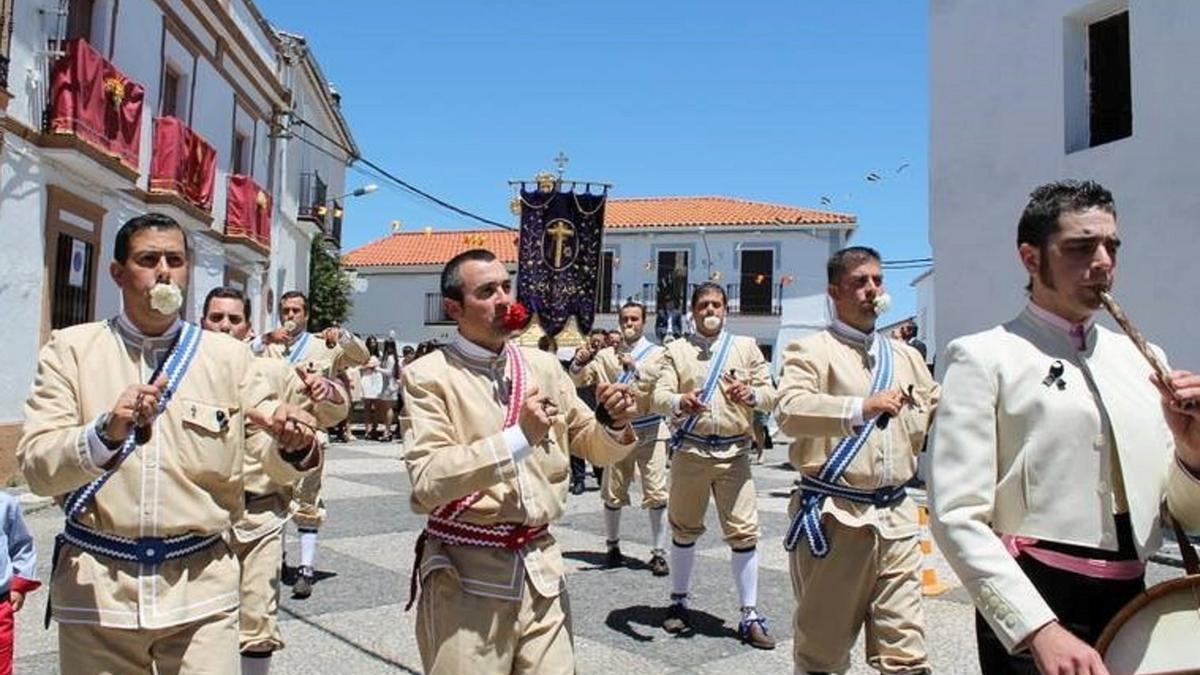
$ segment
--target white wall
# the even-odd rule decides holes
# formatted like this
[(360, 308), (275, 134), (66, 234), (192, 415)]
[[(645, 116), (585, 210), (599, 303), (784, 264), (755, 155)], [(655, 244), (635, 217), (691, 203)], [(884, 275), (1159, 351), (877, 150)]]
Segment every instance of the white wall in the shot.
[(1115, 193), (1122, 241), (1116, 295), (1150, 339), (1162, 345), (1180, 367), (1200, 368), (1200, 316), (1191, 283), (1180, 283), (1194, 267), (1200, 175), (1200, 125), (1200, 93), (1187, 83), (1195, 81), (1194, 64), (1200, 61), (1200, 43), (1194, 36), (1200, 21), (1200, 3), (1184, 0), (1131, 3), (1130, 20), (1133, 136), (1103, 145), (1066, 154), (1066, 82), (1079, 80), (1076, 73), (1063, 70), (1072, 59), (1065, 41), (1076, 15), (1109, 7), (1115, 3), (1086, 3), (1075, 0), (1044, 0), (1009, 3), (933, 0), (930, 11), (931, 113), (930, 237), (938, 272), (935, 279), (937, 347), (962, 334), (981, 330), (1012, 317), (1023, 305), (1025, 276), (1016, 256), (1015, 226), (1031, 190), (1039, 184), (1064, 177), (1094, 178)]
[(386, 336), (390, 330), (395, 330), (397, 340), (406, 343), (417, 343), (431, 339), (445, 340), (452, 336), (456, 328), (452, 325), (425, 325), (426, 293), (440, 293), (440, 267), (436, 271), (431, 268), (417, 272), (392, 272), (378, 273), (369, 268), (359, 269), (358, 284), (364, 290), (353, 295), (353, 308), (347, 326), (356, 333)]
[(914, 315), (918, 328), (918, 338), (927, 345), (927, 361), (933, 361), (936, 355), (935, 347), (937, 343), (937, 328), (935, 318), (936, 307), (935, 294), (935, 270), (931, 269), (914, 279), (912, 283), (916, 296), (916, 310)]

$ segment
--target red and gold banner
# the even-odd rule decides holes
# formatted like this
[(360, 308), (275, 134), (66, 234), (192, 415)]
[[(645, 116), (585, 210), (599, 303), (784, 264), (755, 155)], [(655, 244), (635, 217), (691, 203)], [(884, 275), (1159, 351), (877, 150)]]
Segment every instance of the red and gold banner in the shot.
[(229, 177), (228, 184), (226, 214), (226, 234), (250, 238), (266, 247), (270, 246), (272, 199), (270, 195), (248, 176), (234, 174)]
[(216, 153), (214, 148), (201, 136), (177, 118), (171, 117), (159, 117), (154, 119), (154, 143), (149, 187), (152, 192), (166, 192), (176, 194), (205, 211), (211, 211), (216, 171)]
[(144, 86), (130, 80), (81, 37), (67, 42), (65, 55), (56, 62), (51, 77), (49, 131), (56, 134), (72, 134), (133, 169), (138, 169), (141, 122), (144, 98)]

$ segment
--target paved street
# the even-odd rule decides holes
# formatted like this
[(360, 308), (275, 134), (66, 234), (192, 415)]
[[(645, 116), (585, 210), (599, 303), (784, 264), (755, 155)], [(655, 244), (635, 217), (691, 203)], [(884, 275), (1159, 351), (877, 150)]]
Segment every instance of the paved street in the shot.
[[(694, 637), (671, 638), (658, 627), (669, 591), (668, 579), (653, 577), (641, 562), (648, 558), (648, 524), (641, 510), (626, 509), (623, 520), (624, 552), (635, 560), (630, 569), (600, 569), (604, 548), (603, 513), (593, 481), (584, 496), (570, 497), (567, 516), (552, 529), (565, 554), (580, 673), (791, 673), (791, 591), (781, 539), (787, 524), (785, 509), (794, 474), (781, 468), (786, 450), (778, 444), (755, 469), (763, 529), (760, 604), (781, 644), (771, 653), (740, 646), (735, 637), (737, 605), (729, 569), (729, 554), (710, 510), (709, 531), (700, 541), (694, 586), (694, 607), (700, 620)], [(281, 625), (288, 647), (277, 656), (273, 673), (420, 673), (413, 631), (414, 614), (404, 612), (415, 537), (422, 521), (408, 507), (409, 482), (402, 467), (399, 445), (359, 442), (332, 448), (327, 467), (326, 493), (330, 518), (322, 533), (318, 564), (320, 580), (311, 599), (296, 601), (285, 587)], [(949, 591), (925, 604), (934, 671), (956, 675), (975, 673), (973, 615), (964, 593), (936, 554), (932, 562)], [(36, 593), (18, 619), (16, 672), (28, 674), (57, 673), (56, 630), (40, 628), (46, 592)], [(26, 518), (38, 538), (41, 578), (48, 576), (48, 558), (61, 518), (58, 508), (33, 506)], [(1180, 574), (1180, 570), (1153, 563), (1150, 582)], [(863, 664), (861, 640), (853, 655), (853, 673), (871, 673)], [(297, 560), (295, 536), (288, 537), (289, 560)]]

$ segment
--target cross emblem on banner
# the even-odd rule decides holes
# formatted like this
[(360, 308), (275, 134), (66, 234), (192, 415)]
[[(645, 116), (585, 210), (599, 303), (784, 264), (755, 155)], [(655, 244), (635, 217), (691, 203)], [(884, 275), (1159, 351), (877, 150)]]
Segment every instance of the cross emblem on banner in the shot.
[(552, 222), (545, 232), (554, 239), (554, 260), (553, 267), (557, 269), (562, 267), (562, 259), (564, 242), (574, 236), (576, 230), (567, 220), (559, 219)]

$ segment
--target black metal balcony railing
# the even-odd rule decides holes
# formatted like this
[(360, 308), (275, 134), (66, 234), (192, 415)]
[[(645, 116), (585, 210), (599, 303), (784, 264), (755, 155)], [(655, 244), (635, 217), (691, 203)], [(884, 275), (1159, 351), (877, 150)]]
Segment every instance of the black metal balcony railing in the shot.
[(426, 325), (442, 324), (450, 324), (454, 322), (446, 314), (444, 309), (443, 296), (439, 293), (426, 293), (425, 322)]
[(340, 248), (343, 220), (343, 205), (335, 201), (333, 204), (333, 216), (331, 221), (331, 225), (328, 237), (335, 248)]
[(768, 316), (781, 314), (781, 302), (783, 285), (779, 283), (745, 284), (732, 283), (725, 286), (729, 302), (728, 313), (732, 315), (759, 315)]
[(327, 202), (327, 185), (321, 178), (318, 172), (301, 172), (299, 186), (299, 204), (297, 218), (306, 219), (319, 224), (325, 231), (328, 211)]
[[(8, 76), (10, 61), (8, 56), (0, 53), (0, 89), (8, 89)], [(4, 30), (3, 24), (0, 24), (0, 31)]]
[(621, 284), (612, 284), (607, 288), (600, 288), (597, 308), (597, 313), (618, 313), (623, 302), (621, 291)]

